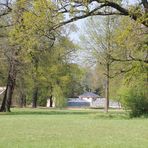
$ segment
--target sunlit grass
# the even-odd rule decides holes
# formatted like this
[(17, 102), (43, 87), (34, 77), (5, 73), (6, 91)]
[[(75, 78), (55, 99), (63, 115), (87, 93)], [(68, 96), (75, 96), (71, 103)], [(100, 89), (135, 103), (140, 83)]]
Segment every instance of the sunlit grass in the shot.
[(51, 109), (53, 110), (45, 109), (13, 109), (11, 113), (0, 113), (0, 148), (148, 148), (148, 121), (146, 118), (142, 118), (130, 119), (128, 115), (123, 111), (117, 111), (111, 110), (107, 115), (101, 110), (61, 110)]

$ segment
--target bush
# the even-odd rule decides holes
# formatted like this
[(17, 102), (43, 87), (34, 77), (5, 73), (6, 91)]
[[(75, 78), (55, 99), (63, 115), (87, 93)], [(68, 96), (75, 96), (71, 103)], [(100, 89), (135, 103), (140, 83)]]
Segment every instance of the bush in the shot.
[(148, 98), (147, 93), (146, 86), (142, 85), (136, 85), (138, 86), (134, 86), (130, 88), (127, 88), (129, 87), (122, 89), (121, 93), (120, 91), (120, 96), (122, 104), (125, 108), (126, 109), (130, 110), (130, 115), (133, 117), (139, 117), (139, 116), (148, 114)]

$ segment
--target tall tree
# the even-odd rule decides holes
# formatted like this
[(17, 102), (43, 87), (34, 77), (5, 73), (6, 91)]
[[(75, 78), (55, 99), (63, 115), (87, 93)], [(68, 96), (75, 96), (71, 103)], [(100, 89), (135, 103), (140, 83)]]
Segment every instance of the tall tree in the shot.
[[(15, 84), (17, 71), (18, 67), (18, 63), (20, 63), (19, 58), (23, 58), (24, 57), (32, 54), (34, 57), (34, 52), (38, 52), (42, 50), (46, 47), (46, 49), (53, 45), (53, 40), (55, 39), (54, 35), (54, 31), (52, 28), (53, 23), (54, 25), (54, 21), (58, 21), (60, 17), (55, 15), (53, 10), (54, 8), (54, 4), (50, 1), (46, 4), (45, 1), (39, 0), (35, 2), (26, 0), (23, 1), (19, 0), (15, 2), (14, 3), (13, 12), (10, 17), (10, 21), (11, 20), (13, 25), (10, 29), (8, 33), (8, 43), (10, 46), (10, 53), (8, 57), (9, 62), (9, 66), (7, 82), (7, 86), (1, 108), (1, 111), (10, 111), (10, 108), (12, 97), (13, 92)], [(45, 42), (43, 47), (41, 46), (43, 42)], [(36, 92), (34, 96), (38, 96)], [(51, 8), (50, 10), (49, 12), (49, 8)], [(44, 23), (41, 22), (44, 21)], [(37, 63), (36, 61), (35, 64)]]
[[(0, 111), (10, 111), (10, 108), (12, 97), (13, 92), (15, 84), (17, 69), (16, 67), (18, 64), (17, 56), (19, 48), (14, 45), (9, 41), (10, 37), (9, 33), (10, 29), (11, 28), (6, 29), (8, 28), (1, 28), (5, 30), (5, 34), (2, 38), (4, 42), (3, 43), (5, 42), (7, 46), (4, 46), (2, 43), (2, 47), (4, 50), (4, 58), (6, 58), (7, 59), (8, 69), (6, 89), (4, 97), (2, 103)], [(5, 16), (4, 19), (6, 22), (9, 21)]]
[[(97, 20), (93, 18), (89, 19), (87, 26), (85, 30), (85, 34), (87, 34), (87, 36), (83, 36), (82, 38), (82, 42), (84, 42), (84, 46), (86, 50), (86, 54), (88, 52), (89, 57), (91, 54), (91, 58), (90, 62), (94, 61), (94, 65), (98, 66), (98, 68), (101, 76), (101, 72), (104, 76), (102, 77), (104, 77), (102, 81), (103, 85), (105, 82), (105, 96), (106, 98), (105, 111), (108, 112), (109, 105), (110, 83), (110, 78), (113, 77), (113, 73), (116, 73), (112, 69), (115, 64), (114, 61), (110, 56), (114, 54), (116, 49), (113, 41), (114, 31), (116, 29), (114, 29), (117, 23), (117, 18), (108, 16), (105, 18), (100, 18), (100, 21), (97, 21)], [(100, 27), (96, 27), (99, 26), (100, 24)]]

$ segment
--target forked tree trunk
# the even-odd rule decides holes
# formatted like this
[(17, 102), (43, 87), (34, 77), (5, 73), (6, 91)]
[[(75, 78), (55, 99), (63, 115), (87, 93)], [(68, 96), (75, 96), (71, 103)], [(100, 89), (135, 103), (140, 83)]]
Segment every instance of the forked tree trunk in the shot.
[(7, 84), (5, 93), (3, 99), (2, 104), (0, 110), (0, 112), (10, 112), (11, 103), (12, 101), (12, 97), (15, 85), (16, 74), (15, 65), (12, 64), (14, 63), (11, 63), (10, 68), (8, 75)]
[(35, 87), (33, 93), (32, 104), (32, 108), (36, 108), (37, 106), (38, 94), (38, 87)]

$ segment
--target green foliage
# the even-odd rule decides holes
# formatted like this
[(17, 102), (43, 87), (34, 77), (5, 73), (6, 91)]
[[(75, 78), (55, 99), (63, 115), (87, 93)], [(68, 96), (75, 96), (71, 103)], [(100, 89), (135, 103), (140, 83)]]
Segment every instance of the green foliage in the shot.
[(134, 85), (126, 86), (128, 85), (126, 85), (120, 89), (119, 94), (120, 99), (122, 103), (125, 108), (125, 109), (130, 110), (130, 115), (135, 117), (143, 115), (148, 114), (148, 99), (147, 86), (147, 82), (143, 82), (141, 81), (139, 82), (134, 82)]
[[(99, 17), (97, 16), (95, 17), (90, 19), (86, 22), (87, 24), (85, 29), (85, 33), (87, 33), (87, 35), (83, 35), (82, 42), (84, 45), (82, 46), (86, 48), (84, 49), (87, 54), (87, 61), (88, 63), (89, 61), (90, 65), (94, 65), (95, 62), (95, 70), (91, 69), (89, 69), (89, 71), (93, 71), (93, 76), (90, 76), (91, 78), (90, 84), (95, 86), (95, 88), (100, 90), (100, 94), (103, 96), (105, 96), (105, 87), (107, 87), (106, 84), (107, 79), (109, 79), (110, 83), (108, 87), (109, 87), (109, 92), (110, 96), (115, 96), (110, 93), (114, 92), (113, 91), (113, 88), (115, 91), (114, 82), (111, 78), (114, 78), (116, 73), (119, 71), (120, 70), (118, 70), (121, 65), (121, 63), (119, 67), (119, 61), (118, 63), (113, 61), (112, 58), (115, 54), (116, 55), (117, 48), (114, 40), (115, 32), (118, 23), (118, 19), (120, 18), (113, 16), (106, 16), (108, 17), (98, 19)], [(87, 77), (86, 82), (89, 80)], [(95, 78), (93, 81), (93, 77)]]
[[(22, 93), (26, 95), (30, 104), (31, 100), (31, 97), (34, 86), (39, 88), (39, 105), (45, 105), (47, 96), (53, 95), (56, 98), (57, 106), (60, 107), (64, 106), (65, 102), (65, 96), (76, 96), (82, 92), (84, 88), (88, 90), (94, 90), (99, 88), (103, 89), (102, 81), (98, 81), (98, 73), (93, 74), (94, 70), (90, 75), (87, 73), (85, 78), (83, 77), (84, 73), (83, 68), (81, 68), (76, 64), (70, 64), (71, 60), (71, 54), (75, 49), (75, 45), (69, 39), (67, 35), (63, 33), (61, 29), (54, 29), (67, 18), (61, 13), (57, 13), (57, 6), (55, 2), (51, 0), (18, 0), (13, 3), (11, 14), (8, 18), (1, 17), (0, 25), (4, 26), (6, 24), (13, 24), (13, 26), (2, 28), (0, 34), (0, 53), (1, 51), (0, 60), (0, 85), (4, 85), (7, 77), (8, 66), (11, 59), (15, 59), (17, 62), (16, 66), (17, 68), (17, 78), (16, 82), (17, 88), (17, 94)], [(87, 32), (86, 33), (91, 35), (83, 37), (90, 41), (84, 46), (88, 48), (90, 55), (92, 55), (91, 62), (94, 63), (94, 57), (98, 64), (100, 69), (99, 74), (104, 75), (106, 67), (105, 68), (106, 63), (113, 64), (114, 69), (110, 69), (110, 74), (114, 73), (117, 68), (121, 67), (125, 70), (132, 67), (132, 70), (125, 75), (125, 77), (120, 77), (130, 83), (130, 82), (134, 83), (133, 75), (139, 76), (141, 72), (147, 73), (147, 65), (141, 61), (145, 60), (147, 53), (147, 37), (143, 36), (145, 30), (141, 31), (135, 22), (131, 22), (126, 18), (120, 22), (120, 27), (114, 32), (117, 23), (113, 17), (107, 17), (107, 22), (103, 25), (103, 19), (97, 22), (95, 18), (93, 23), (91, 19), (92, 24), (88, 26)], [(69, 7), (70, 14), (77, 16), (81, 10), (72, 2)], [(110, 59), (110, 56), (118, 57), (124, 60), (135, 60), (135, 62), (131, 61), (125, 64), (118, 62), (117, 64)], [(81, 1), (86, 8), (86, 12), (80, 12), (83, 14), (90, 10), (88, 3), (90, 3), (86, 0)], [(135, 8), (134, 6), (130, 11), (131, 15), (133, 12), (137, 15), (142, 12), (139, 11), (141, 7), (137, 7), (137, 11), (134, 12)], [(127, 93), (134, 95), (132, 89)], [(122, 0), (113, 1), (121, 4)], [(76, 29), (72, 26), (71, 31)], [(141, 62), (137, 61), (134, 59), (140, 59)], [(139, 17), (145, 19), (146, 16)], [(96, 28), (100, 25), (99, 29)], [(83, 78), (85, 79), (83, 83)]]
[[(9, 43), (15, 47), (19, 47), (14, 50), (18, 51), (17, 56), (17, 60), (21, 63), (19, 71), (17, 77), (17, 93), (24, 93), (27, 97), (27, 101), (29, 105), (31, 103), (32, 93), (33, 90), (36, 86), (39, 90), (38, 95), (38, 101), (39, 105), (45, 105), (48, 96), (55, 95), (57, 100), (61, 97), (69, 94), (70, 90), (68, 86), (71, 82), (74, 76), (72, 76), (72, 69), (70, 65), (70, 56), (73, 51), (75, 47), (72, 41), (68, 37), (64, 32), (63, 34), (61, 29), (53, 29), (63, 18), (63, 14), (57, 14), (55, 3), (51, 0), (47, 1), (40, 0), (32, 1), (25, 0), (21, 0), (14, 3), (14, 7), (12, 13), (12, 19), (15, 25), (11, 28), (8, 34), (9, 38)], [(55, 93), (56, 88), (61, 96), (60, 97)], [(63, 90), (59, 90), (56, 85), (58, 85)], [(58, 102), (58, 106), (60, 106)]]
[(59, 108), (65, 107), (66, 105), (66, 99), (65, 98), (61, 87), (57, 85), (55, 85), (53, 89), (53, 95), (55, 103), (55, 106)]
[(46, 107), (47, 101), (47, 99), (41, 96), (42, 97), (39, 97), (37, 102), (39, 107), (40, 106)]
[(114, 57), (117, 57), (118, 60), (120, 56), (121, 61), (119, 60), (120, 61), (119, 65), (126, 73), (122, 76), (121, 77), (120, 82), (124, 82), (119, 85), (118, 85), (120, 89), (119, 90), (117, 98), (119, 97), (121, 100), (125, 108), (130, 110), (131, 117), (132, 116), (140, 116), (148, 113), (148, 103), (147, 84), (148, 86), (147, 77), (148, 70), (147, 67), (147, 63), (145, 62), (147, 59), (146, 57), (148, 48), (147, 47), (147, 36), (144, 32), (146, 28), (141, 28), (139, 24), (132, 21), (128, 18), (123, 18), (125, 19), (120, 19), (119, 24), (120, 26), (118, 30), (117, 28), (115, 32), (116, 36), (114, 37), (117, 48), (118, 46), (116, 54), (117, 53)]
[(69, 64), (67, 68), (67, 70), (70, 80), (69, 78), (69, 83), (67, 84), (66, 91), (66, 96), (71, 98), (72, 97), (78, 97), (78, 95), (80, 95), (83, 91), (83, 87), (81, 83), (82, 83), (82, 81), (84, 74), (84, 69), (78, 65), (76, 64)]

